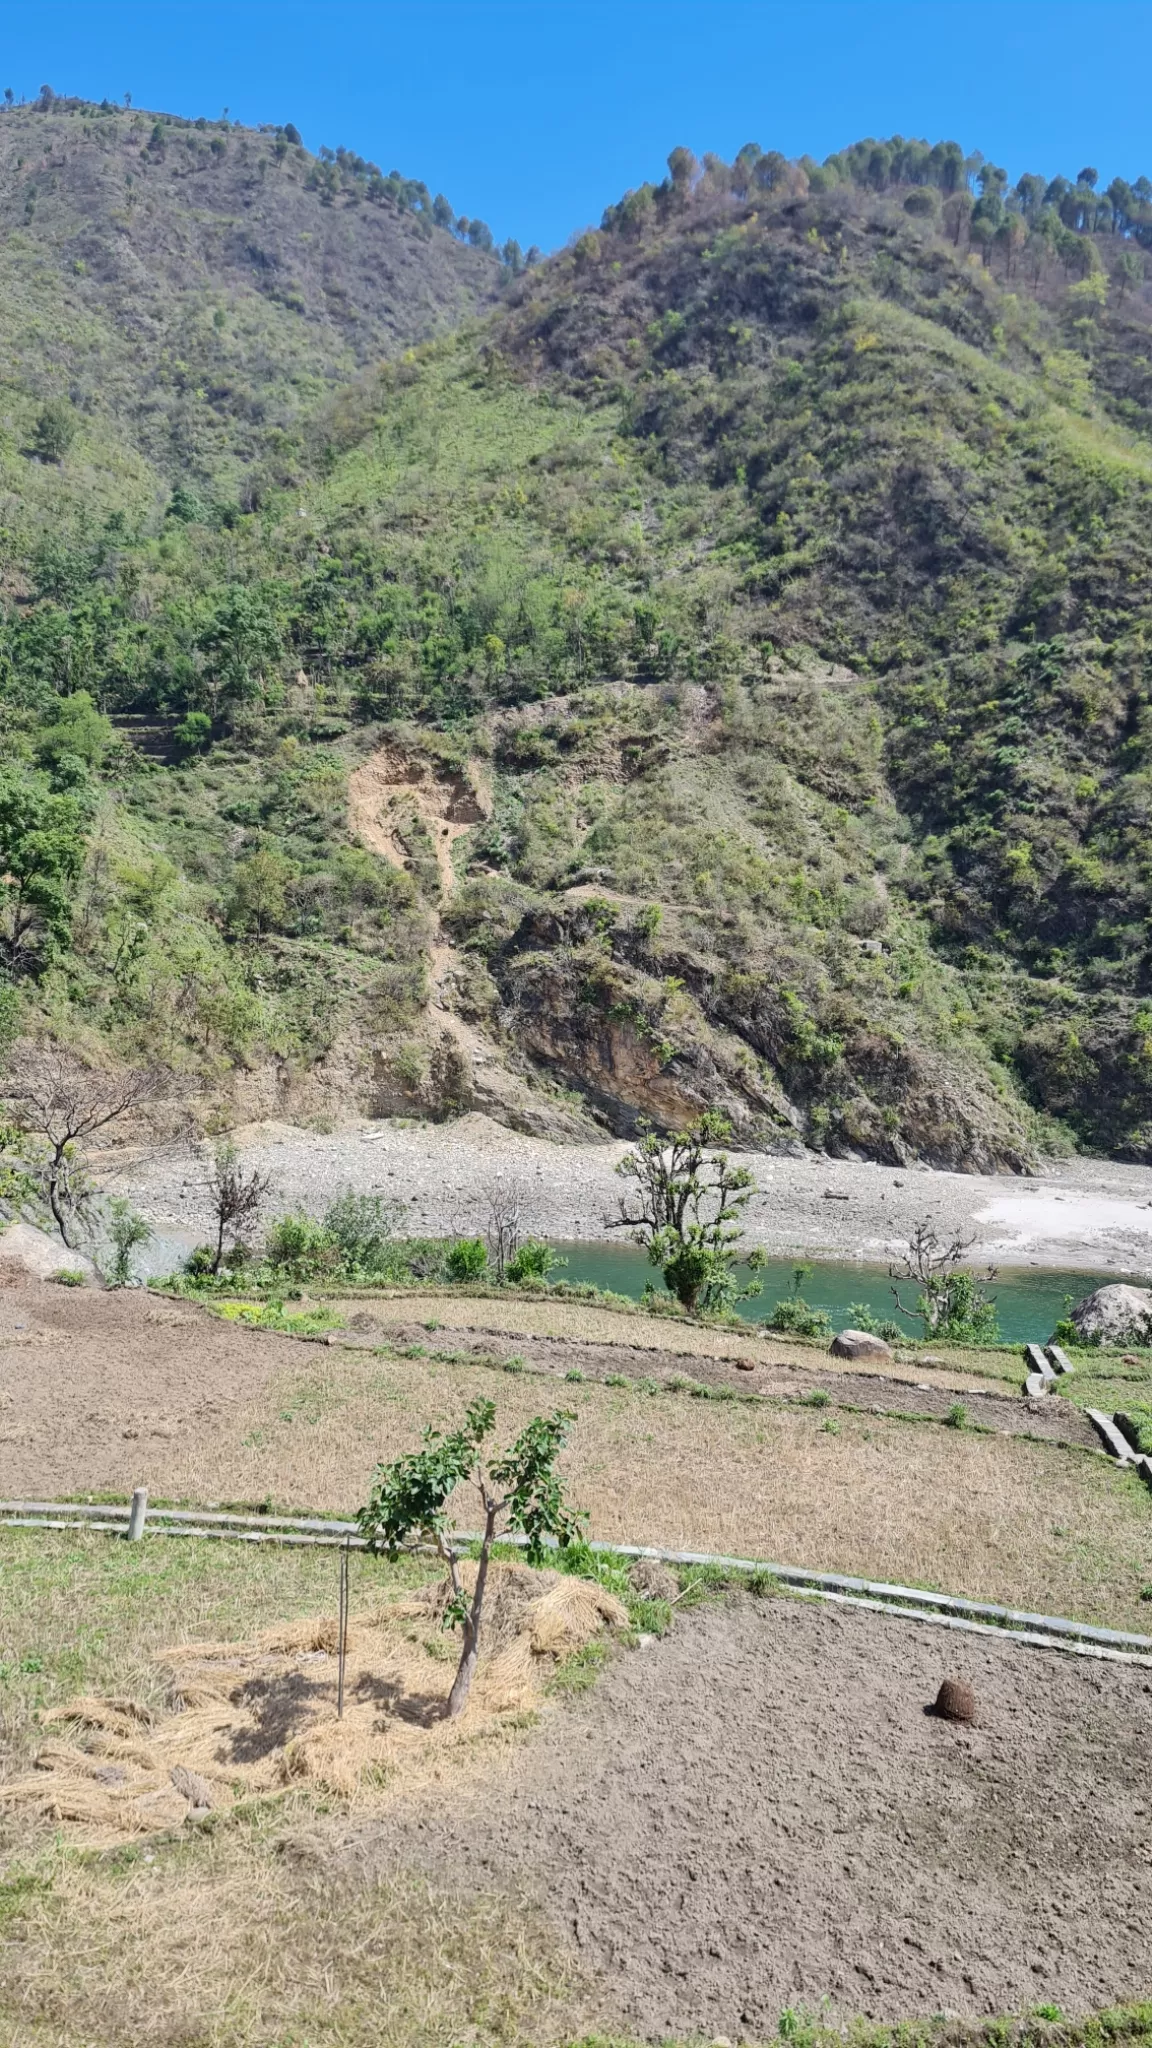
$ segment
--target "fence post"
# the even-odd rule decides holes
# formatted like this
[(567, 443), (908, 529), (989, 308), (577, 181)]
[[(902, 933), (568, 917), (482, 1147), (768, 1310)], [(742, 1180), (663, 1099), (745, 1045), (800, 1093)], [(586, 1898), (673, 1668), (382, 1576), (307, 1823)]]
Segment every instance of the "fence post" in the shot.
[(137, 1487), (133, 1491), (126, 1534), (128, 1540), (137, 1540), (143, 1537), (146, 1522), (148, 1494), (146, 1487)]

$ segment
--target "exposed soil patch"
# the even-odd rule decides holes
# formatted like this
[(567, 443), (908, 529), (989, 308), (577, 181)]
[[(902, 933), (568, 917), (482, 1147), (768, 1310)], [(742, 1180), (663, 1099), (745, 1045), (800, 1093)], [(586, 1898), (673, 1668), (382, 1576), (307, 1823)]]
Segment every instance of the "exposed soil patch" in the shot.
[(147, 1473), (156, 1455), (170, 1447), (205, 1443), (239, 1417), (261, 1393), (278, 1365), (286, 1367), (300, 1356), (299, 1346), (289, 1337), (246, 1344), (236, 1332), (196, 1306), (125, 1292), (72, 1291), (51, 1285), (30, 1285), (0, 1294), (0, 1487), (7, 1498), (17, 1491), (50, 1499), (79, 1488), (113, 1486), (126, 1459)]
[(442, 892), (447, 899), (455, 888), (451, 852), (456, 839), (488, 816), (492, 805), (475, 772), (466, 774), (444, 770), (437, 774), (430, 762), (389, 747), (376, 753), (349, 777), (349, 823), (367, 847), (397, 867), (411, 866), (404, 842), (405, 822), (418, 821), (431, 839)]
[[(1152, 1975), (1150, 1806), (1142, 1774), (1131, 1767), (1152, 1735), (1150, 1674), (966, 1637), (918, 1624), (785, 1601), (738, 1598), (684, 1616), (663, 1644), (617, 1659), (592, 1692), (556, 1715), (486, 1781), (448, 1804), (431, 1794), (367, 1826), (317, 1835), (301, 1850), (335, 1872), (417, 1867), (437, 1879), (534, 1893), (595, 1980), (604, 2021), (645, 2035), (773, 2035), (781, 2008), (829, 2000), (836, 2016), (985, 2015), (1053, 2000), (1069, 2015), (1145, 1995)], [(955, 1725), (926, 1713), (946, 1675), (970, 1683), (980, 1706), (976, 1725)]]
[[(730, 1387), (739, 1394), (809, 1402), (823, 1394), (830, 1404), (881, 1414), (922, 1415), (944, 1420), (955, 1409), (955, 1391), (905, 1376), (823, 1369), (814, 1362), (732, 1360), (618, 1344), (600, 1344), (559, 1337), (524, 1336), (512, 1341), (506, 1331), (473, 1327), (471, 1331), (429, 1332), (426, 1322), (394, 1322), (365, 1309), (352, 1309), (348, 1332), (337, 1337), (340, 1344), (432, 1349), (444, 1346), (478, 1357), (510, 1356), (560, 1379), (577, 1372), (599, 1383), (615, 1376), (660, 1383), (686, 1379), (708, 1387)], [(1048, 1396), (1030, 1402), (1006, 1390), (1003, 1395), (968, 1391), (962, 1404), (967, 1422), (1011, 1434), (1030, 1435), (1095, 1450), (1099, 1441), (1085, 1415), (1069, 1401)], [(486, 1304), (476, 1303), (477, 1317), (483, 1317)]]

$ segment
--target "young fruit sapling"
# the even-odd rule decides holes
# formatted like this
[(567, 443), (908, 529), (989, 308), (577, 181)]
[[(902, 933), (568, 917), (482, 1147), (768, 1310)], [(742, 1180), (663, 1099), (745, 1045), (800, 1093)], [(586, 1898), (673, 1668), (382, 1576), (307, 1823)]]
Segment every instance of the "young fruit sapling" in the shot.
[[(358, 1524), (370, 1550), (393, 1556), (410, 1539), (432, 1542), (447, 1567), (451, 1593), (443, 1614), (443, 1626), (461, 1625), (463, 1637), (461, 1657), (445, 1709), (445, 1718), (456, 1718), (466, 1705), (478, 1658), (485, 1595), (492, 1547), (499, 1535), (513, 1530), (526, 1536), (528, 1561), (539, 1564), (545, 1555), (544, 1539), (551, 1536), (562, 1549), (579, 1538), (584, 1516), (566, 1505), (556, 1463), (575, 1415), (562, 1409), (531, 1420), (502, 1455), (486, 1456), (484, 1446), (495, 1425), (495, 1403), (479, 1398), (468, 1406), (463, 1427), (449, 1434), (426, 1427), (420, 1450), (375, 1468), (369, 1502), (359, 1511)], [(457, 1486), (470, 1480), (479, 1491), (484, 1517), (474, 1588), (470, 1598), (459, 1575), (465, 1544), (448, 1524), (447, 1504)]]

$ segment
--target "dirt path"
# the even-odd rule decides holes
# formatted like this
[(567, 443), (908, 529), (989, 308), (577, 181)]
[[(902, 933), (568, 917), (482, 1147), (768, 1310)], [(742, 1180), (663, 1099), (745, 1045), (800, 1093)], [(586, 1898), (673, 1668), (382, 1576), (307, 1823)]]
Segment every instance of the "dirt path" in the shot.
[[(1143, 1776), (1132, 1768), (1152, 1737), (1152, 1692), (1147, 1671), (1077, 1661), (914, 1624), (785, 1601), (735, 1598), (687, 1614), (664, 1643), (617, 1659), (591, 1692), (561, 1710), (485, 1782), (447, 1805), (433, 1795), (360, 1829), (332, 1828), (299, 1848), (324, 1872), (415, 1867), (438, 1880), (534, 1895), (592, 1977), (601, 2026), (659, 2037), (774, 2037), (781, 2008), (831, 2006), (835, 2019), (999, 2014), (1051, 2000), (1069, 2016), (1146, 1995), (1152, 1976), (1152, 1846)], [(980, 1724), (964, 1730), (925, 1715), (943, 1676), (961, 1676), (976, 1688)]]

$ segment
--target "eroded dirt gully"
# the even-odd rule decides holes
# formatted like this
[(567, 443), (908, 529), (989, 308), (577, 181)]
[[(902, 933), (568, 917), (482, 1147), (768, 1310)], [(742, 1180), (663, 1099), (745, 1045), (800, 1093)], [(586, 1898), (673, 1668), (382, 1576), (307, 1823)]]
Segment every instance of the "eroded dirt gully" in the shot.
[(394, 747), (377, 751), (349, 776), (349, 823), (368, 848), (394, 866), (404, 868), (409, 864), (403, 834), (406, 819), (417, 818), (432, 840), (441, 889), (446, 900), (453, 893), (455, 881), (451, 852), (457, 838), (490, 815), (491, 796), (478, 765), (473, 764), (468, 773), (443, 771), (437, 776), (431, 764)]
[[(646, 2037), (773, 2035), (784, 2006), (829, 2007), (834, 2018), (987, 2015), (1053, 2001), (1069, 2016), (1147, 1995), (1152, 1978), (1152, 1802), (1143, 1765), (1152, 1728), (1152, 1673), (952, 1634), (936, 1627), (788, 1600), (731, 1597), (680, 1616), (670, 1637), (646, 1650), (619, 1654), (589, 1693), (560, 1708), (482, 1781), (445, 1799), (425, 1795), (366, 1825), (331, 1824), (294, 1841), (292, 1854), (333, 1876), (412, 1869), (444, 1882), (507, 1891), (536, 1902), (570, 1945), (590, 1981), (597, 2020)], [(925, 1714), (943, 1676), (964, 1677), (977, 1692), (979, 1724), (963, 1729)]]
[(441, 914), (458, 887), (452, 852), (459, 837), (491, 817), (491, 774), (484, 762), (472, 758), (464, 769), (452, 769), (396, 746), (386, 746), (364, 761), (349, 777), (349, 827), (362, 843), (380, 858), (406, 872), (418, 872), (420, 863), (413, 849), (421, 838), (435, 863), (436, 885), (432, 891), (427, 866), (423, 878), (426, 893), (432, 897), (427, 1002), (419, 1033), (464, 1078), (467, 1098), (518, 1128), (562, 1139), (588, 1136), (589, 1121), (543, 1101), (507, 1063), (501, 1049), (481, 1030), (458, 1013), (461, 983), (468, 981), (462, 957), (443, 928)]

